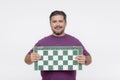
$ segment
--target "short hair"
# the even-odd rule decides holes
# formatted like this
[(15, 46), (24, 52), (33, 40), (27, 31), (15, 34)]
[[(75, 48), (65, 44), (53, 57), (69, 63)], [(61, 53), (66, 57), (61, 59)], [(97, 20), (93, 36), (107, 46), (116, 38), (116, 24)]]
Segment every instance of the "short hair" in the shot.
[(50, 19), (51, 21), (51, 17), (57, 15), (62, 15), (64, 17), (65, 23), (66, 21), (66, 17), (67, 17), (65, 13), (66, 12), (56, 10), (54, 11), (50, 14), (49, 20)]

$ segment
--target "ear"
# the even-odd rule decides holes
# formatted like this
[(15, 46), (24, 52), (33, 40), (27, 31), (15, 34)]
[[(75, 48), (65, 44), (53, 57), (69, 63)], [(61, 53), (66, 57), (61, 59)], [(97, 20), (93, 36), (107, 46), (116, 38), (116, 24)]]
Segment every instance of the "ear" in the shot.
[(67, 25), (67, 20), (65, 23), (65, 28)]
[(49, 22), (50, 26), (51, 28), (52, 26), (51, 25), (51, 21)]

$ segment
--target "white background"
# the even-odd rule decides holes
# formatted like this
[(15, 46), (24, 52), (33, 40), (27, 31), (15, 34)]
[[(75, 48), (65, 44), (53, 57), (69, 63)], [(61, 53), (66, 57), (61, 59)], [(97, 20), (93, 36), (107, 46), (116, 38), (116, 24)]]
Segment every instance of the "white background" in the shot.
[(70, 34), (74, 36), (79, 39), (90, 53), (93, 59), (92, 64), (88, 66), (83, 66), (83, 70), (77, 72), (77, 80), (120, 80), (120, 57), (120, 23), (120, 0), (0, 0), (0, 80), (41, 80), (41, 75), (40, 77), (39, 71), (34, 71), (33, 67), (35, 66), (31, 65), (28, 65), (24, 63), (24, 58), (27, 53), (34, 45), (38, 40), (46, 36), (51, 34), (52, 32), (49, 25), (49, 16), (52, 11), (57, 10), (63, 10), (67, 15), (67, 24), (66, 33)]

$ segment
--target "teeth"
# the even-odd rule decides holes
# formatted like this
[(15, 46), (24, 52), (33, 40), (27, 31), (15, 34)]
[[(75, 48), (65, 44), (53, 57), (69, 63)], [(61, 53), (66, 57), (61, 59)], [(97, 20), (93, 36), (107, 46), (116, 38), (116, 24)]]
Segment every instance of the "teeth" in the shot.
[(61, 29), (63, 27), (55, 27), (55, 29)]

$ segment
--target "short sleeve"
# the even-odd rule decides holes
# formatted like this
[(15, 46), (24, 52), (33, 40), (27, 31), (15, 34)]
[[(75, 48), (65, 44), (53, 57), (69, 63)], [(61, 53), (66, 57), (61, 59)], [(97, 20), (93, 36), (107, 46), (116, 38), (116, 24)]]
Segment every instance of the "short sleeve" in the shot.
[(80, 41), (79, 42), (79, 46), (81, 46), (83, 50), (83, 55), (88, 56), (90, 56), (89, 52), (88, 52)]
[(90, 56), (89, 52), (84, 48), (84, 46), (82, 46), (83, 48), (83, 55), (88, 56)]

